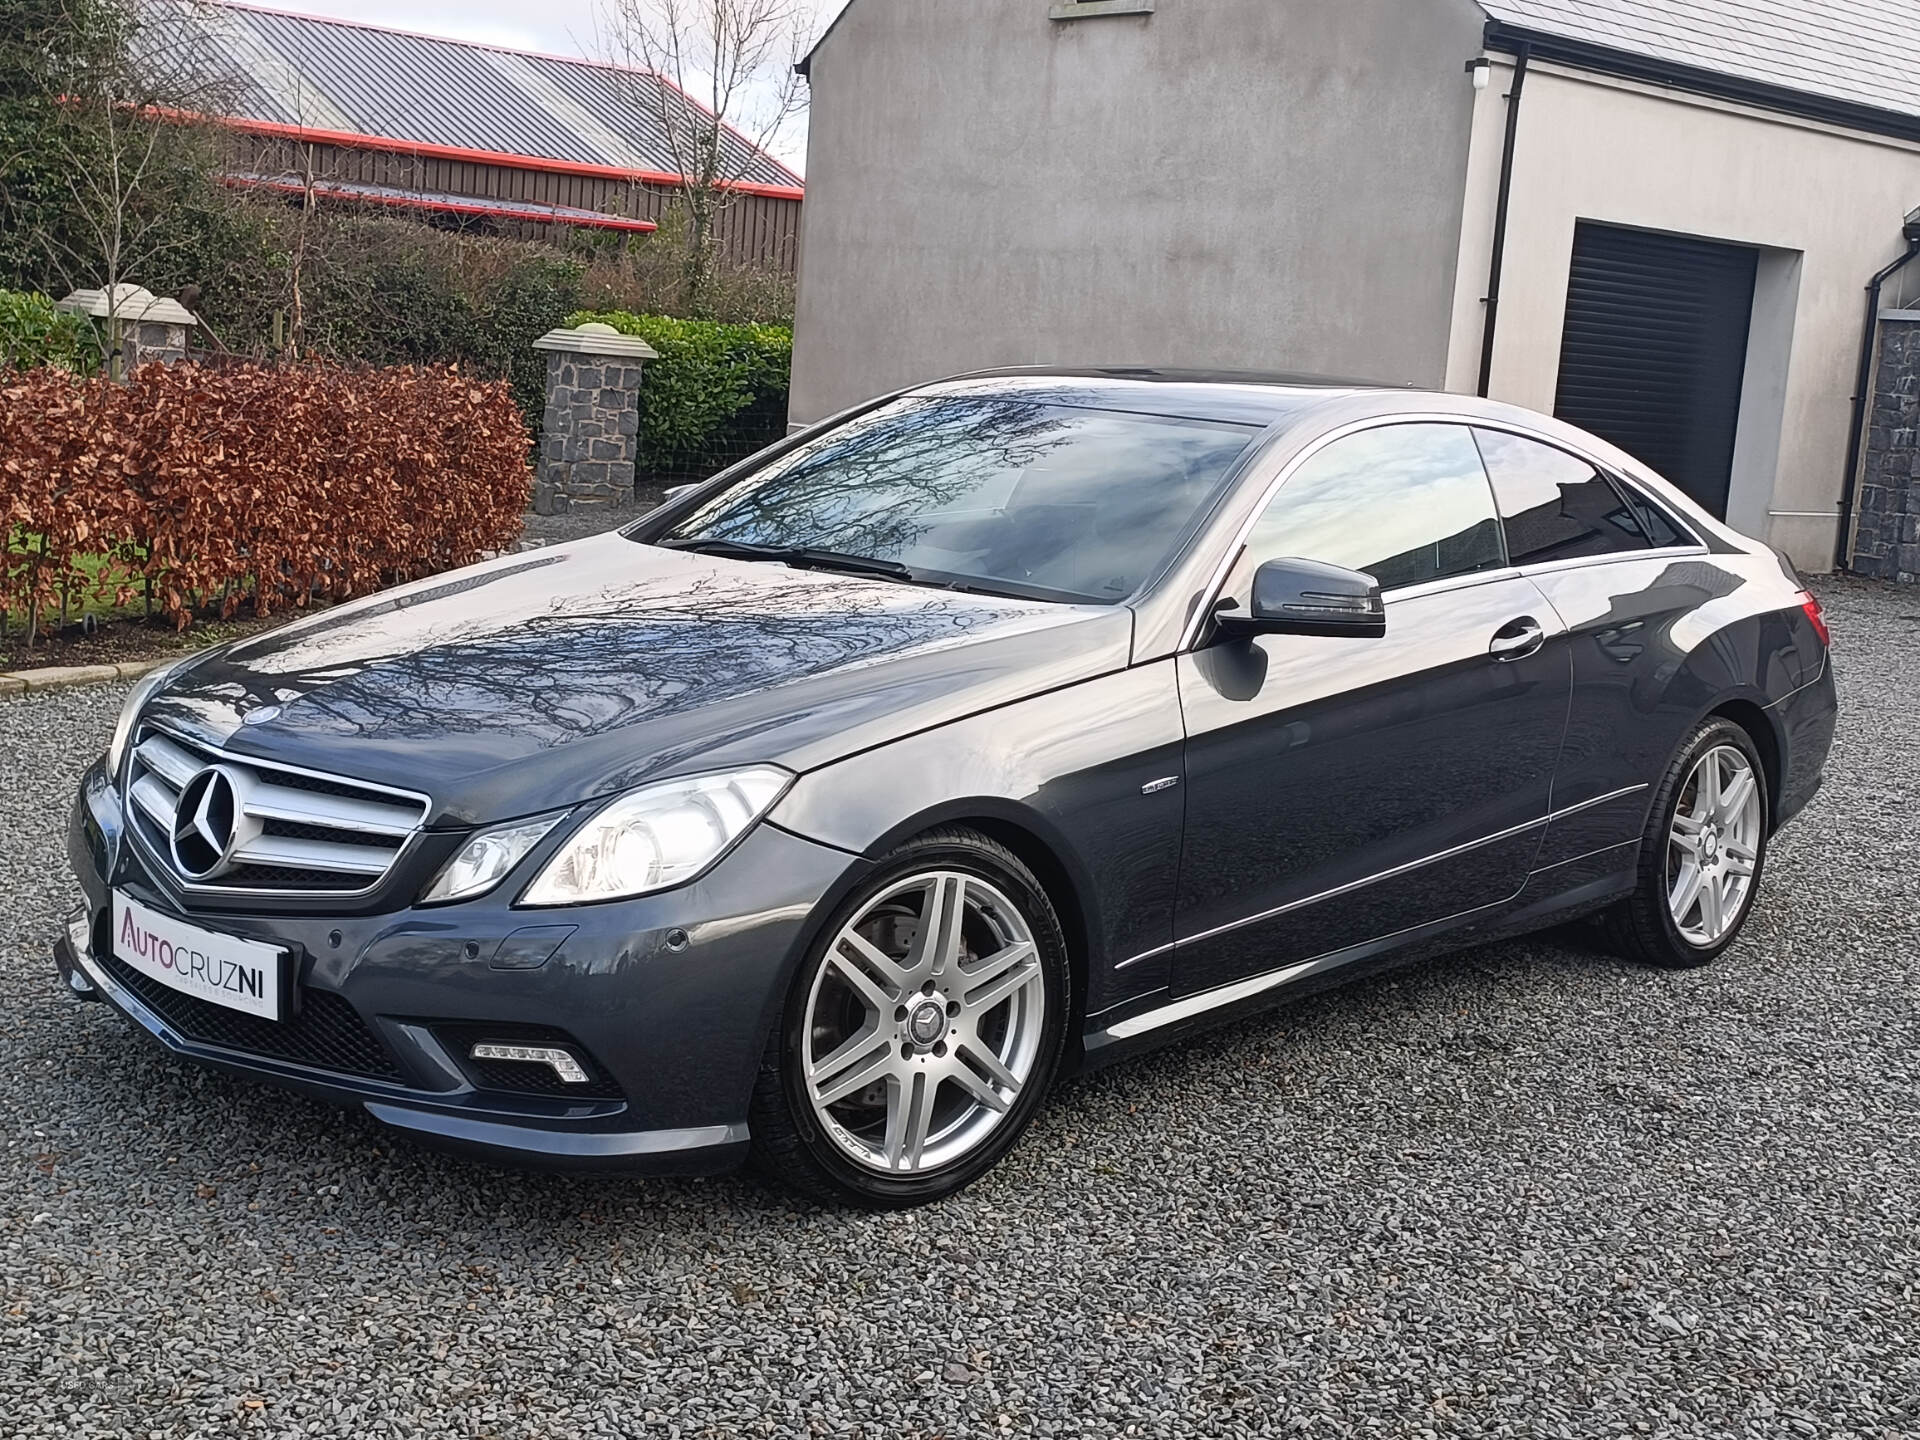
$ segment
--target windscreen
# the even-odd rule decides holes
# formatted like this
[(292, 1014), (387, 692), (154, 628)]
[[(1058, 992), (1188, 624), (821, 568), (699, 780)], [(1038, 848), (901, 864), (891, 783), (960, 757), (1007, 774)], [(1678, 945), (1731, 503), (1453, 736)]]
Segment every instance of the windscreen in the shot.
[(902, 564), (918, 578), (943, 576), (1014, 594), (1102, 604), (1125, 600), (1158, 574), (1260, 430), (1249, 425), (1080, 407), (1020, 396), (905, 397), (831, 431), (726, 489), (655, 538), (655, 543), (723, 542), (829, 552)]

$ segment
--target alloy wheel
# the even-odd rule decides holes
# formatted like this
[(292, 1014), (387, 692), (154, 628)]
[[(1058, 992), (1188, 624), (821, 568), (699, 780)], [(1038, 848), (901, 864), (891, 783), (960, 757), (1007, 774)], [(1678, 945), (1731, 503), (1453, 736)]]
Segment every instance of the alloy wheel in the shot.
[(802, 1040), (803, 1084), (814, 1114), (840, 1151), (865, 1169), (898, 1176), (931, 1172), (965, 1158), (999, 1127), (1033, 1076), (1045, 1040), (1047, 995), (1045, 977), (1032, 927), (1017, 905), (997, 886), (975, 874), (940, 869), (908, 875), (875, 895), (839, 930), (815, 974), (806, 1002)]
[(1689, 945), (1704, 949), (1716, 945), (1738, 925), (1751, 898), (1758, 865), (1764, 819), (1761, 787), (1748, 757), (1732, 745), (1718, 745), (1700, 758), (1681, 791), (1670, 830), (1667, 873), (1669, 909), (1678, 933)]

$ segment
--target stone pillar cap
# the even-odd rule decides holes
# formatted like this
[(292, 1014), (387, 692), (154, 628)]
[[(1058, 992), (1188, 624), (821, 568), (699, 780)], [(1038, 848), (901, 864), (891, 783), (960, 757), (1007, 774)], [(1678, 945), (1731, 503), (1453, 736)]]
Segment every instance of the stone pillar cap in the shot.
[(622, 334), (609, 325), (599, 322), (589, 322), (577, 327), (553, 329), (532, 342), (533, 349), (646, 360), (659, 358), (657, 351), (641, 338)]

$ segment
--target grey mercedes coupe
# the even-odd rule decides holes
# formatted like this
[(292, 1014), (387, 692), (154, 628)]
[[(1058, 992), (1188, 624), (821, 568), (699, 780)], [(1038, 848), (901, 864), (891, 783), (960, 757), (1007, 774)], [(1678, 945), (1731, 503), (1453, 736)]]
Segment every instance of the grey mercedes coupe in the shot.
[(1408, 958), (1595, 915), (1625, 954), (1657, 966), (1703, 965), (1733, 946), (1764, 879), (1769, 839), (1819, 787), (1836, 713), (1822, 612), (1781, 555), (1730, 530), (1621, 451), (1553, 420), (1490, 402), (1366, 386), (1131, 370), (973, 375), (884, 398), (793, 436), (614, 533), (413, 583), (196, 656), (138, 685), (74, 806), (68, 848), (85, 897), (56, 953), (72, 993), (109, 1002), (177, 1055), (342, 1101), (426, 1142), (548, 1164), (702, 1173), (753, 1161), (808, 1196), (880, 1208), (939, 1200), (979, 1177), (1015, 1144), (1057, 1076)]

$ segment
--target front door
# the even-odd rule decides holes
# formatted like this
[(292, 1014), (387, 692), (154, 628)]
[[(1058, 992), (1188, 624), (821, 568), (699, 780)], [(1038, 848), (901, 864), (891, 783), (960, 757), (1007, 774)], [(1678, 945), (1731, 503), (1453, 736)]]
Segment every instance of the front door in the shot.
[(1334, 441), (1294, 473), (1257, 524), (1226, 592), (1244, 605), (1258, 564), (1288, 555), (1321, 560), (1374, 574), (1386, 591), (1388, 632), (1381, 640), (1282, 636), (1218, 640), (1177, 661), (1187, 733), (1186, 830), (1176, 914), (1175, 995), (1196, 993), (1508, 899), (1522, 889), (1540, 844), (1571, 696), (1571, 668), (1559, 621), (1537, 587), (1510, 573), (1489, 482), (1470, 431), (1462, 425), (1391, 424)]

